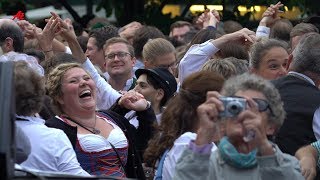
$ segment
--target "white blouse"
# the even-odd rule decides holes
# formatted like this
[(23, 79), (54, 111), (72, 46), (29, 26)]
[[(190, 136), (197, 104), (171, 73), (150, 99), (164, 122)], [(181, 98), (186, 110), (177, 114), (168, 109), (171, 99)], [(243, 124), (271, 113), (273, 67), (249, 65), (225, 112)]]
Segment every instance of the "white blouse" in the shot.
[[(191, 140), (195, 140), (197, 135), (196, 133), (188, 132), (183, 133), (180, 137), (176, 139), (173, 146), (169, 151), (166, 156), (163, 166), (162, 175), (162, 179), (167, 180), (173, 179), (176, 164), (182, 153), (189, 144)], [(217, 148), (215, 144), (213, 142), (212, 152), (216, 150)]]
[(98, 116), (103, 119), (108, 123), (113, 126), (114, 129), (112, 129), (108, 137), (106, 138), (100, 135), (96, 134), (77, 134), (78, 139), (81, 147), (84, 151), (89, 152), (97, 152), (102, 151), (108, 149), (112, 149), (110, 143), (116, 148), (124, 148), (128, 146), (128, 142), (126, 137), (122, 130), (115, 124), (111, 121), (103, 117)]

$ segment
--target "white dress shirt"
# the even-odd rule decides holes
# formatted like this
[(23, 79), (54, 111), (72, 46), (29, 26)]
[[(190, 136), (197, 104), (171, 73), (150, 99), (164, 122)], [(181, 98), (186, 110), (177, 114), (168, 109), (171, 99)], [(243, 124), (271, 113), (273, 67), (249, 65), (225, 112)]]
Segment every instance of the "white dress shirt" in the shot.
[(212, 40), (209, 40), (201, 44), (196, 44), (192, 45), (185, 55), (181, 60), (179, 66), (179, 72), (178, 79), (179, 77), (179, 82), (182, 83), (185, 78), (191, 74), (200, 70), (204, 63), (210, 59), (215, 53), (219, 51), (220, 50), (216, 47), (210, 42)]
[(9, 52), (4, 54), (0, 56), (0, 62), (15, 61), (25, 61), (28, 65), (31, 68), (35, 71), (42, 76), (44, 76), (44, 70), (42, 66), (40, 65), (35, 57), (28, 55), (24, 53), (19, 53), (12, 51)]
[[(125, 115), (125, 119), (126, 117), (129, 121), (131, 125), (132, 124), (137, 130), (139, 126), (139, 120), (137, 118), (136, 112), (134, 111), (130, 111)], [(158, 124), (159, 125), (160, 125), (162, 113), (158, 113), (160, 114), (156, 114), (156, 120)]]
[(74, 150), (69, 139), (63, 131), (58, 129), (48, 127), (44, 125), (44, 120), (38, 117), (16, 116), (25, 120), (17, 120), (16, 125), (21, 128), (23, 132), (27, 135), (30, 141), (31, 147), (31, 152), (27, 160), (22, 163), (21, 162), (21, 166), (29, 170), (35, 170), (67, 173), (75, 175), (81, 175), (90, 176), (87, 172), (82, 169), (78, 161)]
[(258, 26), (258, 27), (256, 31), (256, 37), (264, 37), (269, 38), (270, 32), (270, 28), (265, 26)]
[(121, 90), (124, 91), (129, 91), (131, 87), (132, 87), (134, 82), (134, 78), (133, 77), (127, 80), (125, 85), (123, 89)]
[[(175, 140), (173, 147), (168, 152), (164, 161), (162, 173), (162, 179), (167, 180), (169, 180), (173, 179), (174, 175), (175, 169), (176, 164), (180, 157), (182, 153), (189, 144), (191, 140), (195, 140), (197, 135), (196, 133), (189, 132), (185, 132), (187, 133), (182, 134), (179, 138)], [(214, 143), (212, 149), (212, 152), (216, 150), (217, 148)]]
[(313, 128), (314, 134), (317, 140), (320, 140), (320, 107), (315, 111), (313, 119)]
[[(179, 66), (179, 72), (178, 79), (179, 77), (179, 82), (182, 83), (185, 78), (189, 75), (200, 70), (204, 63), (210, 59), (213, 55), (219, 51), (220, 50), (216, 47), (210, 42), (212, 40), (209, 40), (201, 44), (196, 44), (191, 46), (185, 55), (181, 60)], [(256, 33), (257, 38), (258, 37), (269, 37), (270, 32), (270, 28), (263, 26), (258, 26)]]

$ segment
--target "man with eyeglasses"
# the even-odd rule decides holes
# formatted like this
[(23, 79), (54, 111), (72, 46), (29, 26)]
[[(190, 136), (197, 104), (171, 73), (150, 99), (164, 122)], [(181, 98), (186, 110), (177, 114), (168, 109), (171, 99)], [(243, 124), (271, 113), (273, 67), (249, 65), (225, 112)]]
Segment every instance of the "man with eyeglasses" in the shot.
[(105, 57), (106, 69), (110, 77), (109, 76), (108, 82), (115, 90), (120, 91), (127, 91), (134, 88), (136, 81), (133, 75), (133, 68), (137, 59), (134, 56), (134, 50), (127, 40), (118, 37), (114, 37), (106, 41), (104, 48)]

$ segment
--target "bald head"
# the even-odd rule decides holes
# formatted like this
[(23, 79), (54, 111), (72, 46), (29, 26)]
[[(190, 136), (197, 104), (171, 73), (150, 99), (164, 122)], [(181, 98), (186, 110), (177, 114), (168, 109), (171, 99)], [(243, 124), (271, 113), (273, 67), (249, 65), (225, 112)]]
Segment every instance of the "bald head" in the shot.
[(11, 19), (0, 19), (0, 28), (1, 26), (1, 25), (6, 24), (16, 24), (14, 25), (19, 26), (15, 23), (16, 22)]
[(0, 19), (0, 45), (4, 53), (11, 52), (9, 51), (21, 52), (23, 51), (24, 43), (24, 38), (23, 33), (19, 26), (13, 20), (9, 19)]

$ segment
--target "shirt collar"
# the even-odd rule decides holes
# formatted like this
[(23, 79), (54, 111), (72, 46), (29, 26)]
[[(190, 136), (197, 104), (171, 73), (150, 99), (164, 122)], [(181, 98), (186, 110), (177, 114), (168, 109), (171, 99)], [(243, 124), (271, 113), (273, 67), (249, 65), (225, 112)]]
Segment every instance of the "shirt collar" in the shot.
[(28, 120), (29, 121), (41, 124), (45, 124), (45, 120), (42, 119), (42, 118), (31, 116), (22, 116), (16, 115), (16, 117), (17, 117)]
[(127, 80), (125, 85), (122, 90), (119, 91), (129, 91), (129, 90), (132, 85), (134, 81), (134, 78), (133, 77)]
[(313, 80), (307, 76), (303, 74), (297, 72), (292, 71), (288, 72), (289, 76), (291, 74), (299, 76), (304, 79), (310, 83), (315, 86), (315, 84)]

